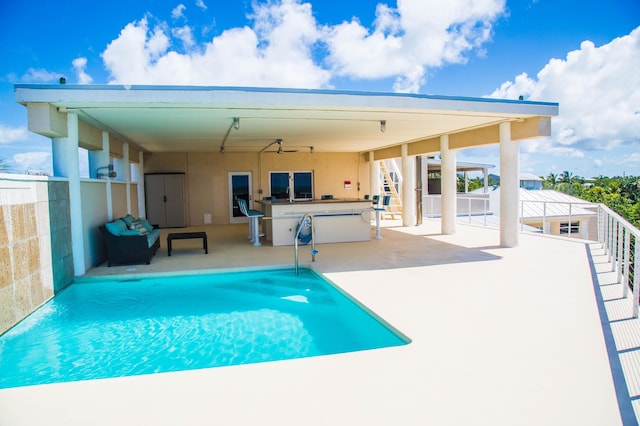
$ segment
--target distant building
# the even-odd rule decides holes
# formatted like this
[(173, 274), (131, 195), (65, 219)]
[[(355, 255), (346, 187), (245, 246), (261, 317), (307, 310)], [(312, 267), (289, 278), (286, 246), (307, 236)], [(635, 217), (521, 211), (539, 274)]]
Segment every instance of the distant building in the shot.
[(520, 188), (531, 190), (541, 190), (543, 187), (543, 179), (538, 176), (534, 175), (530, 173), (520, 173)]
[[(543, 184), (544, 180), (540, 177), (530, 173), (520, 173), (520, 187), (525, 189), (532, 190), (539, 190), (543, 189)], [(490, 174), (489, 179), (496, 185), (500, 185), (500, 176), (495, 174)]]

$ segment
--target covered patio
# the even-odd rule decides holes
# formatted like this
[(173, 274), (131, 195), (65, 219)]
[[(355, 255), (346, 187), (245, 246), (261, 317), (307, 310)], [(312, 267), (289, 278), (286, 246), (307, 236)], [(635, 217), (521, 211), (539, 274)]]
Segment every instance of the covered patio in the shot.
[[(323, 194), (332, 194), (338, 199), (359, 199), (380, 193), (380, 160), (400, 157), (404, 179), (402, 187), (402, 224), (408, 226), (417, 224), (416, 189), (427, 187), (415, 178), (417, 161), (425, 154), (440, 153), (442, 161), (442, 233), (455, 233), (456, 215), (456, 150), (499, 143), (503, 196), (499, 244), (505, 248), (518, 245), (518, 201), (519, 141), (550, 135), (551, 118), (559, 113), (557, 103), (385, 93), (229, 87), (46, 85), (16, 85), (16, 101), (26, 105), (30, 131), (52, 138), (54, 176), (69, 179), (74, 275), (81, 276), (105, 258), (97, 229), (99, 225), (125, 214), (148, 217), (144, 176), (155, 173), (180, 173), (186, 176), (184, 208), (187, 226), (235, 223), (233, 194), (230, 183), (235, 172), (249, 175), (248, 204), (274, 194), (270, 188), (271, 172), (312, 173), (313, 197), (317, 199)], [(78, 147), (88, 152), (88, 177), (80, 176)]]

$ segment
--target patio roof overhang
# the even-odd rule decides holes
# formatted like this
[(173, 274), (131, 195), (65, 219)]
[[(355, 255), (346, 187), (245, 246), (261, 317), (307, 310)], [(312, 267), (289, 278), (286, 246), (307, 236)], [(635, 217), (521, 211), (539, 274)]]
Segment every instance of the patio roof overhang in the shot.
[[(376, 159), (400, 157), (402, 144), (407, 144), (409, 156), (440, 151), (440, 135), (449, 134), (449, 148), (456, 149), (499, 143), (499, 123), (511, 122), (511, 140), (550, 136), (550, 118), (559, 114), (557, 103), (385, 93), (290, 89), (223, 87), (85, 85), (15, 85), (15, 100), (29, 108), (29, 131), (50, 137), (66, 137), (66, 112), (76, 112), (81, 121), (96, 129), (107, 132), (143, 152), (196, 152), (219, 151), (224, 147), (225, 152), (259, 152), (280, 138), (285, 149), (311, 149), (318, 152), (374, 152)], [(80, 146), (97, 149), (83, 134), (81, 129)]]

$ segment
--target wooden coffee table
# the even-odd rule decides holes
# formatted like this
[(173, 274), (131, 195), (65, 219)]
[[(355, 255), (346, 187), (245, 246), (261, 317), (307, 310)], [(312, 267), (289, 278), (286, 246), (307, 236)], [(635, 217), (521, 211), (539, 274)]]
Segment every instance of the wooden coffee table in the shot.
[(205, 254), (208, 254), (208, 247), (207, 236), (205, 232), (188, 232), (184, 233), (172, 233), (168, 234), (167, 238), (168, 256), (171, 256), (172, 248), (172, 240), (191, 239), (196, 239), (200, 238), (203, 242), (203, 249), (205, 250)]

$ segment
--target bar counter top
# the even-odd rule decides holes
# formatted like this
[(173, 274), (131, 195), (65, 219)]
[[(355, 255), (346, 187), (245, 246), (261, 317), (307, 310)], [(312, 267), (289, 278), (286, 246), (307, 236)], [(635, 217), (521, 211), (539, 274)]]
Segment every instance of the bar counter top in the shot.
[(256, 200), (253, 202), (265, 205), (281, 205), (292, 204), (307, 205), (311, 204), (340, 203), (350, 203), (367, 202), (371, 202), (371, 200), (360, 199), (356, 198), (335, 198), (333, 199), (319, 199), (299, 200), (295, 200), (291, 202), (287, 199), (265, 200)]

